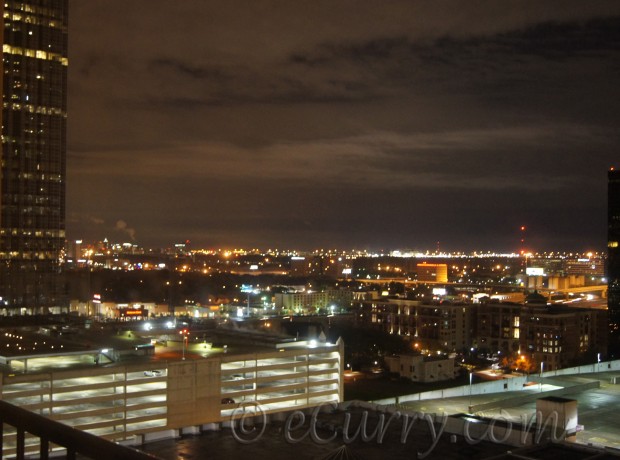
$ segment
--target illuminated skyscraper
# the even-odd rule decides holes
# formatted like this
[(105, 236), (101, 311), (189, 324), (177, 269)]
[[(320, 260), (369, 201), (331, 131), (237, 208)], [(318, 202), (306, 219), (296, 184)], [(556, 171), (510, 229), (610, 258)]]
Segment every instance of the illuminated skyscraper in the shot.
[(60, 305), (63, 290), (59, 270), (59, 263), (65, 238), (65, 173), (66, 153), (68, 0), (4, 0), (0, 5), (3, 15), (2, 108), (2, 148), (0, 190), (0, 293), (2, 300), (0, 313), (46, 312), (49, 307)]
[(612, 168), (608, 173), (608, 301), (609, 319), (613, 329), (616, 331), (616, 335), (620, 335), (620, 293), (620, 171)]

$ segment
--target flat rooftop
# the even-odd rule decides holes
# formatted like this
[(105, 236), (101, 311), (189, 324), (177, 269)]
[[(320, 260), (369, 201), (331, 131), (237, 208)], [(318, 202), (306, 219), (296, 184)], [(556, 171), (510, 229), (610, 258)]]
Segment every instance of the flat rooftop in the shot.
[[(578, 414), (578, 424), (583, 425), (584, 430), (577, 433), (577, 442), (584, 445), (591, 445), (595, 447), (606, 447), (620, 450), (620, 417), (618, 417), (618, 408), (620, 408), (620, 372), (609, 371), (572, 376), (550, 377), (545, 377), (542, 388), (537, 384), (532, 386), (530, 391), (540, 393), (541, 398), (546, 397), (545, 392), (564, 386), (572, 380), (577, 384), (589, 380), (599, 380), (600, 388), (570, 391), (563, 396), (577, 400)], [(535, 415), (536, 407), (536, 400), (513, 406), (508, 407), (503, 403), (514, 396), (523, 395), (523, 392), (508, 392), (499, 394), (476, 395), (461, 397), (419, 401), (410, 401), (401, 405), (409, 410), (433, 413), (444, 413), (448, 415), (468, 412), (469, 406), (486, 405), (493, 402), (497, 403), (495, 408), (485, 408), (480, 414), (491, 418), (500, 416), (515, 421), (521, 421), (523, 417), (529, 418)], [(616, 376), (618, 383), (613, 383)]]
[[(362, 417), (365, 411), (368, 417), (367, 428), (368, 435), (373, 432), (379, 420), (380, 412), (358, 408), (352, 408), (347, 410), (319, 414), (316, 425), (318, 436), (322, 439), (335, 438), (327, 442), (318, 442), (305, 434), (311, 427), (311, 415), (307, 416), (303, 425), (292, 424), (290, 431), (285, 420), (269, 422), (260, 436), (256, 436), (256, 441), (245, 444), (238, 441), (230, 428), (224, 428), (219, 431), (208, 431), (199, 435), (185, 436), (181, 438), (155, 442), (144, 445), (140, 449), (157, 456), (164, 460), (213, 458), (267, 460), (288, 460), (292, 458), (309, 459), (374, 459), (407, 460), (418, 458), (418, 453), (428, 452), (427, 459), (458, 460), (465, 458), (484, 458), (505, 453), (508, 449), (506, 446), (485, 442), (474, 445), (467, 444), (463, 438), (453, 439), (446, 433), (437, 437), (437, 443), (433, 446), (432, 430), (426, 421), (416, 421), (403, 442), (401, 438), (402, 430), (402, 420), (393, 422), (387, 426), (384, 438), (380, 444), (375, 438), (363, 441), (360, 434), (353, 440), (345, 442), (342, 433), (346, 415), (350, 415), (350, 427), (349, 432), (352, 438), (362, 422)], [(287, 433), (297, 442), (287, 441)]]
[[(430, 460), (493, 459), (546, 460), (619, 460), (620, 452), (578, 444), (544, 442), (540, 444), (526, 447), (512, 447), (504, 444), (484, 441), (468, 442), (465, 437), (444, 432), (436, 423), (433, 429), (425, 419), (409, 420), (411, 428), (403, 438), (403, 419), (396, 419), (385, 426), (384, 438), (378, 442), (375, 430), (379, 423), (382, 412), (358, 407), (352, 407), (330, 413), (319, 413), (315, 423), (308, 412), (302, 425), (299, 417), (289, 424), (290, 414), (285, 414), (282, 420), (269, 422), (265, 425), (258, 424), (249, 432), (248, 444), (239, 441), (239, 431), (227, 427), (217, 431), (207, 431), (197, 435), (186, 435), (179, 438), (145, 444), (140, 449), (166, 460), (182, 458), (206, 458), (209, 454), (215, 458), (267, 460), (286, 460), (296, 457), (307, 459), (363, 459), (368, 460), (381, 459), (402, 460), (416, 458), (425, 458)], [(362, 426), (365, 412), (367, 417), (366, 428), (367, 439), (363, 440), (360, 433), (355, 434)], [(319, 439), (313, 439), (310, 433), (313, 422)], [(350, 435), (345, 439), (344, 431)]]
[(60, 340), (51, 336), (25, 330), (12, 329), (11, 331), (0, 331), (0, 358), (9, 359), (21, 358), (30, 356), (47, 355), (62, 353), (80, 352), (86, 349), (85, 345)]
[(236, 355), (275, 351), (277, 345), (294, 346), (308, 346), (303, 342), (296, 342), (291, 338), (235, 329), (219, 328), (207, 329), (184, 327), (185, 334), (179, 333), (179, 328), (144, 326), (144, 323), (119, 323), (95, 322), (86, 326), (74, 326), (52, 327), (45, 326), (0, 328), (0, 372), (6, 375), (55, 371), (62, 369), (82, 369), (96, 366), (104, 367), (137, 363), (158, 363), (170, 361), (201, 359), (222, 355)]

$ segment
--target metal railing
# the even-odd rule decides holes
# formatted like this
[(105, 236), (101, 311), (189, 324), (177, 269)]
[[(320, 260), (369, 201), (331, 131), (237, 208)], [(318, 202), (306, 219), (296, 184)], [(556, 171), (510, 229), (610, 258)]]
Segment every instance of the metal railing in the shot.
[(66, 448), (66, 459), (75, 460), (77, 454), (95, 460), (159, 460), (155, 456), (124, 446), (120, 445), (86, 432), (75, 429), (71, 427), (0, 400), (0, 456), (4, 459), (4, 424), (10, 425), (16, 429), (15, 459), (20, 460), (25, 459), (26, 451), (26, 446), (25, 442), (27, 433), (40, 438), (39, 459), (45, 460), (49, 458), (51, 443)]

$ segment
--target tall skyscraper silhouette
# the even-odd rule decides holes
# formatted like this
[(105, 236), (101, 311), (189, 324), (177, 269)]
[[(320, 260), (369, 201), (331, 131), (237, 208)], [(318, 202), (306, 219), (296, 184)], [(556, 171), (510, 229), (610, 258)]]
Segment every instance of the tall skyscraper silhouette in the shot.
[(0, 313), (42, 313), (61, 304), (63, 290), (60, 275), (60, 259), (65, 238), (65, 206), (68, 38), (68, 0), (5, 0), (0, 5), (3, 14), (2, 109), (2, 147), (0, 192)]
[(618, 336), (620, 336), (620, 170), (616, 170), (612, 168), (608, 173), (608, 277), (608, 304), (609, 320), (616, 337), (616, 342), (620, 343)]

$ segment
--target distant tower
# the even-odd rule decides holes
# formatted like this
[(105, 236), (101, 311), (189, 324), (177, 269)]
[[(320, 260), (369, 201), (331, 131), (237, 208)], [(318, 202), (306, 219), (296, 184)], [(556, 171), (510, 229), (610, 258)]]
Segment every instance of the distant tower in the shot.
[(614, 332), (620, 336), (620, 228), (620, 171), (613, 168), (608, 173), (608, 280), (608, 303), (609, 321)]
[(527, 227), (523, 225), (519, 227), (520, 233), (520, 249), (519, 251), (522, 258), (522, 271), (525, 276), (526, 274), (526, 281), (525, 286), (528, 287), (529, 281), (527, 277), (527, 252), (525, 248), (525, 243), (526, 233)]
[(66, 153), (68, 0), (4, 0), (0, 5), (3, 16), (2, 69), (2, 149), (0, 187), (0, 295), (2, 299), (0, 313), (47, 313), (51, 307), (62, 306), (63, 285), (60, 275), (60, 260), (65, 240), (65, 185)]
[(520, 250), (521, 254), (525, 254), (525, 246), (526, 226), (521, 226), (520, 229)]

